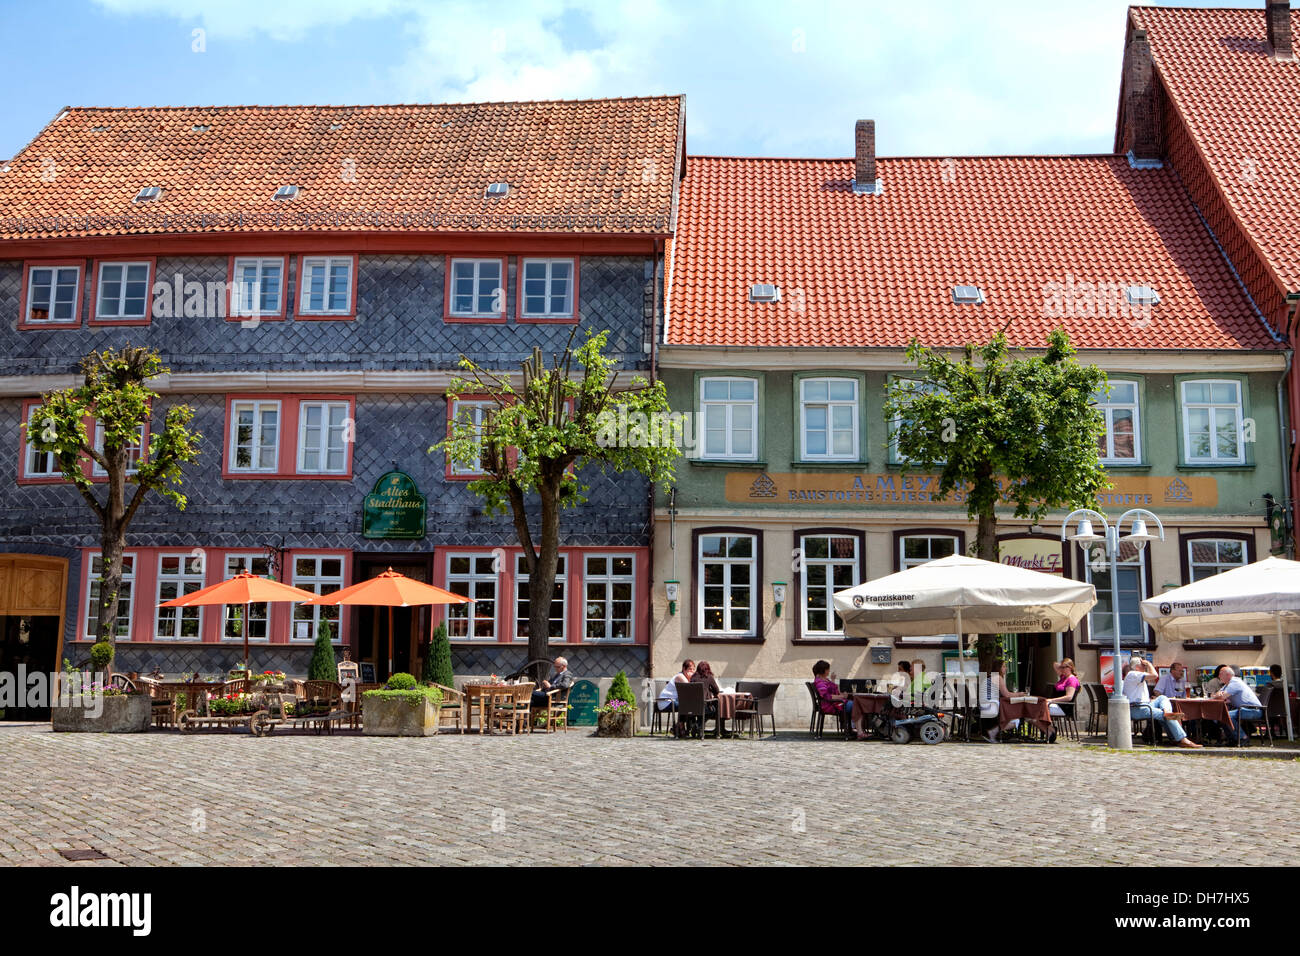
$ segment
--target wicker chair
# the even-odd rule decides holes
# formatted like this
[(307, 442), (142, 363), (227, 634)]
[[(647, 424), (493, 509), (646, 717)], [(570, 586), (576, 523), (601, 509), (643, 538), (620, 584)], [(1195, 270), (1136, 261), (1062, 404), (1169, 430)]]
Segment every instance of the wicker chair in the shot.
[[(823, 712), (820, 701), (814, 682), (805, 682), (811, 697), (813, 710), (810, 722), (810, 733), (819, 738), (824, 737), (824, 723), (827, 715)], [(847, 732), (848, 723), (842, 710), (833, 714), (837, 720), (839, 732), (842, 734)]]
[[(324, 680), (309, 680), (303, 682), (300, 700), (311, 705), (313, 710), (318, 708), (329, 714), (342, 710), (342, 688), (338, 681)], [(326, 720), (311, 722), (317, 732), (332, 732), (332, 724)]]
[(752, 736), (754, 723), (758, 724), (758, 734), (761, 738), (763, 731), (763, 718), (770, 718), (772, 723), (772, 735), (776, 737), (776, 729), (774, 713), (774, 704), (776, 695), (780, 687), (779, 683), (748, 681), (738, 681), (736, 687), (737, 693), (749, 693), (753, 698), (753, 707), (739, 710), (736, 715), (738, 720), (750, 722)]
[(1090, 707), (1089, 717), (1085, 728), (1086, 732), (1092, 735), (1100, 735), (1102, 731), (1102, 721), (1108, 718), (1108, 712), (1107, 697), (1104, 685), (1097, 683), (1084, 683), (1083, 687), (1089, 699)]
[(679, 720), (685, 721), (689, 735), (703, 739), (705, 722), (707, 718), (706, 687), (703, 683), (679, 683), (677, 687)]

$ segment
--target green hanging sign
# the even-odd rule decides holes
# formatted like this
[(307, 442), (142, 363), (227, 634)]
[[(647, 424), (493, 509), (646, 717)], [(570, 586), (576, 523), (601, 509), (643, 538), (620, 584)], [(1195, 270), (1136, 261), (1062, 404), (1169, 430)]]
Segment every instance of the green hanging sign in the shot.
[(426, 500), (408, 474), (400, 471), (389, 471), (376, 482), (371, 493), (365, 497), (363, 507), (363, 537), (375, 539), (423, 539), (426, 532)]
[(579, 680), (571, 688), (568, 696), (569, 712), (568, 722), (570, 726), (594, 726), (598, 723), (596, 709), (600, 704), (600, 691), (596, 684), (588, 680)]

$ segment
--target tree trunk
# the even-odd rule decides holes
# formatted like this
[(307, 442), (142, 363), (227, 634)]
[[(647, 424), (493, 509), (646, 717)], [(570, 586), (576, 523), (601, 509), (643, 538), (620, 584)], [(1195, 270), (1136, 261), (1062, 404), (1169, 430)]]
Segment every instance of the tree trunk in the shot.
[(125, 492), (126, 452), (124, 448), (109, 446), (106, 441), (104, 452), (108, 482), (108, 492), (102, 525), (100, 593), (96, 625), (96, 642), (114, 642), (118, 600), (123, 574), (123, 556), (125, 548), (126, 510)]
[[(997, 517), (992, 505), (986, 512), (979, 515), (977, 521), (976, 556), (983, 560), (995, 562), (999, 561), (999, 547), (997, 537)], [(977, 640), (977, 647), (980, 672), (992, 670), (992, 663), (998, 652), (999, 643), (997, 634), (979, 634)]]
[[(548, 659), (550, 655), (549, 639), (550, 609), (554, 592), (560, 540), (559, 533), (559, 483), (547, 481), (539, 496), (541, 503), (541, 522), (539, 542), (535, 563), (529, 577), (529, 630), (528, 655), (530, 660)], [(546, 676), (544, 672), (533, 675), (539, 681)]]

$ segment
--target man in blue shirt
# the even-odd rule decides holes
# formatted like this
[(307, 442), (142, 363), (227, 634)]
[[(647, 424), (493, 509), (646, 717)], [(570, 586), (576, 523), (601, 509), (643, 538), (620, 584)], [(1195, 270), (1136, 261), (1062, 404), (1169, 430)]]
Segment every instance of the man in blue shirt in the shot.
[(1235, 673), (1231, 667), (1222, 664), (1216, 672), (1216, 677), (1222, 684), (1221, 688), (1213, 697), (1228, 701), (1230, 719), (1236, 732), (1236, 743), (1241, 746), (1247, 746), (1247, 736), (1242, 725), (1243, 720), (1261, 721), (1264, 717), (1261, 703), (1251, 687)]

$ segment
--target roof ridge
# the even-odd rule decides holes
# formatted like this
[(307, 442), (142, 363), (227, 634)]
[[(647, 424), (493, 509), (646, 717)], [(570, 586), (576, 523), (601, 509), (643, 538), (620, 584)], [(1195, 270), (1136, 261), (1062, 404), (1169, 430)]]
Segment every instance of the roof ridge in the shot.
[(203, 104), (169, 105), (101, 106), (90, 105), (66, 106), (59, 112), (84, 111), (98, 111), (119, 112), (152, 110), (150, 111), (239, 110), (369, 109), (429, 108), (451, 106), (501, 106), (524, 105), (577, 104), (613, 102), (634, 102), (658, 100), (679, 100), (685, 98), (685, 93), (673, 94), (654, 94), (638, 96), (619, 96), (576, 98), (561, 98), (526, 100), (450, 101), (403, 103), (373, 103), (331, 104), (326, 103), (270, 104)]
[[(892, 156), (878, 156), (877, 161), (953, 160), (986, 159), (1000, 160), (1005, 159), (1053, 160), (1068, 159), (1125, 159), (1125, 154), (1110, 152), (1093, 153), (1048, 153), (1042, 154), (1020, 153), (996, 154), (935, 154)], [(854, 163), (856, 157), (801, 157), (779, 156), (749, 156), (714, 154), (692, 154), (688, 157), (693, 160), (736, 160), (770, 162), (803, 162)]]

